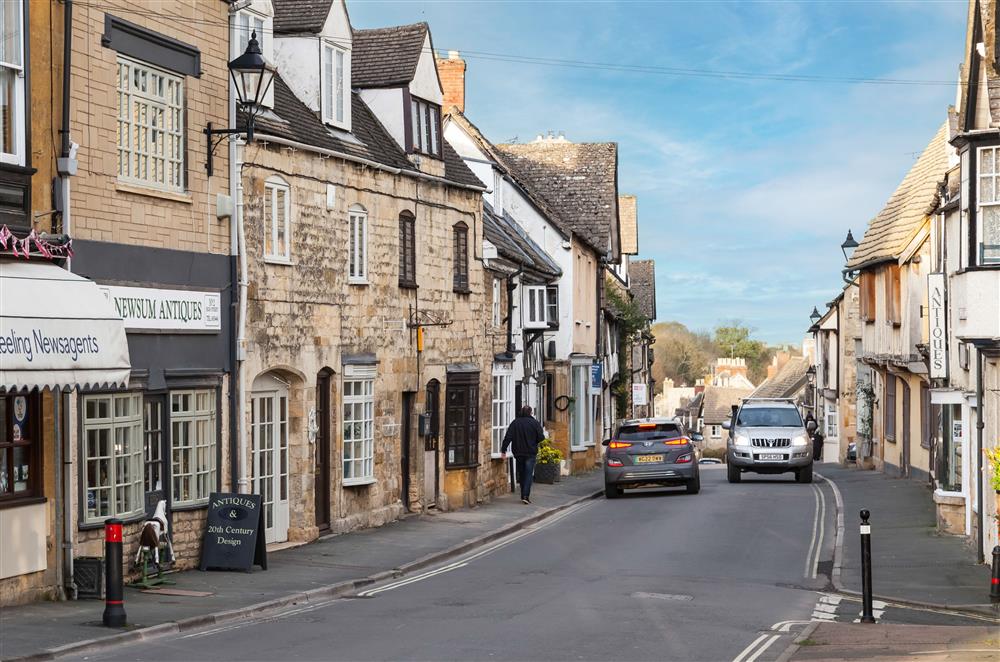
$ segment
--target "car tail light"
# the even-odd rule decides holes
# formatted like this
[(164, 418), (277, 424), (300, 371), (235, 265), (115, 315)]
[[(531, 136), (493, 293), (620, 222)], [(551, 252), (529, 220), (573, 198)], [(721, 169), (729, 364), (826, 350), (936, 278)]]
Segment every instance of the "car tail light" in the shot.
[(640, 430), (647, 429), (654, 429), (658, 426), (657, 425), (656, 423), (641, 423), (637, 426)]
[(667, 440), (663, 442), (666, 445), (685, 445), (689, 443), (689, 440), (686, 438), (679, 438), (681, 439)]
[(682, 455), (675, 460), (675, 463), (688, 463), (692, 462), (692, 453), (687, 453)]
[(607, 465), (610, 467), (622, 467), (623, 465), (622, 461), (617, 459), (609, 458), (607, 460)]
[(609, 444), (609, 448), (614, 449), (618, 449), (631, 447), (632, 445), (631, 443), (618, 441), (611, 441)]

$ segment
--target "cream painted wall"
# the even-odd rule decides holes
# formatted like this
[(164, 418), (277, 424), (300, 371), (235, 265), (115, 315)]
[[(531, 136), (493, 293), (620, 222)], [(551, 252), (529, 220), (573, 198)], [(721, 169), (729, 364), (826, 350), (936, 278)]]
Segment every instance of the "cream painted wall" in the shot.
[(443, 96), (438, 76), (434, 54), (431, 47), (430, 36), (429, 33), (425, 38), (420, 58), (417, 65), (413, 80), (409, 83), (409, 90), (412, 95), (439, 105), (443, 104)]
[(600, 267), (595, 253), (576, 239), (573, 239), (573, 270), (572, 274), (573, 292), (573, 333), (572, 352), (593, 356), (596, 351), (597, 325), (597, 280)]
[(294, 94), (314, 112), (320, 112), (320, 74), (319, 41), (311, 37), (280, 37), (274, 40), (274, 60), (278, 73)]
[(387, 88), (383, 89), (360, 89), (360, 95), (363, 100), (397, 143), (401, 149), (405, 149), (405, 137), (402, 88)]

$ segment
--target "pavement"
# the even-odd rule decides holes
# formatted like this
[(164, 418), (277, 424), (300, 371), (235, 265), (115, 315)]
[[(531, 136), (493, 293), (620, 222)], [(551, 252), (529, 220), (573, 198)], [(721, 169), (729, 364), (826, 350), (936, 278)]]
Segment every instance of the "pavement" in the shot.
[(882, 662), (919, 660), (923, 662), (996, 662), (1000, 657), (1000, 628), (993, 626), (890, 625), (880, 624), (863, 626), (840, 623), (818, 623), (804, 631), (797, 640), (786, 659), (795, 662), (827, 662), (862, 659)]
[(103, 601), (89, 600), (37, 603), (0, 609), (0, 660), (29, 656), (52, 657), (46, 651), (66, 652), (86, 645), (94, 649), (122, 640), (210, 625), (251, 612), (300, 603), (355, 590), (360, 585), (414, 571), (488, 542), (603, 492), (603, 473), (595, 471), (563, 479), (554, 485), (534, 484), (531, 506), (507, 493), (478, 508), (426, 515), (412, 515), (381, 527), (326, 537), (312, 543), (268, 554), (268, 571), (257, 568), (251, 573), (186, 571), (169, 575), (176, 584), (168, 589), (208, 593), (204, 596), (164, 595), (126, 588), (125, 605), (130, 626), (120, 631), (102, 626)]
[(843, 504), (844, 537), (840, 557), (840, 573), (833, 572), (833, 587), (844, 592), (860, 592), (862, 584), (861, 572), (860, 509), (870, 510), (873, 594), (881, 600), (993, 614), (989, 599), (991, 573), (989, 566), (976, 563), (975, 551), (966, 538), (938, 533), (932, 494), (925, 483), (913, 479), (893, 478), (877, 472), (824, 464), (817, 467), (819, 473), (837, 485)]

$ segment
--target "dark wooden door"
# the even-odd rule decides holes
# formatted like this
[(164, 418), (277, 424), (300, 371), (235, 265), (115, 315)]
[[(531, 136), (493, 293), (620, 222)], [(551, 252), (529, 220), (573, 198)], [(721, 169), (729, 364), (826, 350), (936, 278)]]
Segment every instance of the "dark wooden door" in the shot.
[(910, 473), (911, 435), (911, 390), (907, 382), (903, 380), (902, 401), (902, 424), (903, 428), (901, 436), (902, 442), (901, 473), (903, 477), (909, 477)]
[(402, 397), (402, 425), (400, 438), (401, 442), (401, 451), (400, 455), (401, 461), (401, 501), (405, 509), (409, 512), (410, 500), (410, 488), (411, 468), (410, 463), (412, 436), (413, 427), (412, 422), (414, 408), (415, 396), (414, 392), (403, 392)]
[(318, 425), (315, 454), (315, 516), (316, 526), (321, 530), (329, 529), (330, 523), (330, 482), (331, 396), (331, 372), (322, 370), (317, 377), (316, 398), (316, 420)]
[(478, 372), (475, 377), (463, 376), (456, 381), (449, 380), (446, 389), (445, 437), (446, 467), (463, 467), (474, 466), (478, 461)]

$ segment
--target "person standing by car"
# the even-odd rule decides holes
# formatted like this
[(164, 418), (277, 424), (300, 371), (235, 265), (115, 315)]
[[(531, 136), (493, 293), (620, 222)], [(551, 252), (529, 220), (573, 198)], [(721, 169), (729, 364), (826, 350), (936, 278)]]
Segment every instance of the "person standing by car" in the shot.
[(537, 452), (539, 443), (546, 437), (541, 425), (532, 415), (532, 408), (528, 406), (523, 406), (519, 414), (509, 426), (505, 434), (501, 449), (502, 458), (506, 460), (508, 448), (512, 448), (512, 453), (515, 459), (517, 480), (520, 488), (522, 502), (530, 505), (530, 495)]

